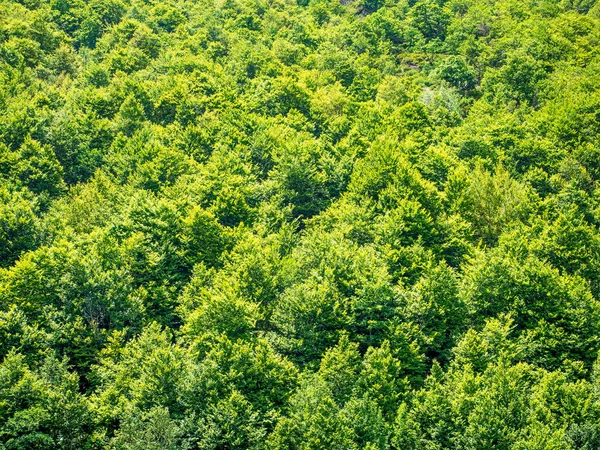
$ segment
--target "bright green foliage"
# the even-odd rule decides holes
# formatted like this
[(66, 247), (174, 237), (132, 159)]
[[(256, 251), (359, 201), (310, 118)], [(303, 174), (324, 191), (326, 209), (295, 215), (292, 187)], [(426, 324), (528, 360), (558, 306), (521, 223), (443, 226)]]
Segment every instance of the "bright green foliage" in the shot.
[[(405, 405), (399, 409), (394, 440), (401, 448), (420, 448), (418, 442), (428, 447), (481, 449), (490, 448), (506, 449), (519, 448), (582, 448), (589, 443), (594, 444), (594, 429), (589, 420), (598, 414), (597, 405), (590, 398), (592, 385), (585, 381), (572, 382), (563, 374), (540, 371), (523, 364), (510, 365), (502, 357), (478, 375), (468, 366), (458, 371), (452, 369), (441, 379), (430, 379), (427, 390), (420, 391), (415, 398), (412, 411), (407, 412)], [(406, 429), (417, 424), (418, 428)]]
[(401, 362), (396, 359), (391, 351), (389, 342), (385, 340), (379, 348), (370, 347), (364, 356), (363, 367), (360, 374), (359, 381), (359, 390), (365, 393), (368, 397), (372, 398), (379, 407), (385, 417), (389, 417), (393, 415), (397, 407), (400, 396), (406, 388), (407, 381), (402, 378)]
[(527, 195), (526, 188), (510, 177), (509, 173), (500, 167), (492, 174), (478, 165), (470, 176), (464, 173), (458, 172), (449, 179), (449, 189), (447, 193), (450, 200), (461, 214), (465, 218), (472, 223), (474, 235), (482, 239), (484, 243), (493, 243), (494, 238), (500, 234), (506, 226), (517, 220), (527, 218), (527, 209), (531, 202)]
[(600, 448), (600, 4), (597, 0), (91, 0), (0, 0), (0, 449), (338, 450), (595, 450)]
[(44, 449), (63, 449), (90, 448), (89, 423), (91, 417), (87, 401), (78, 391), (78, 376), (68, 371), (66, 360), (59, 360), (53, 355), (48, 355), (37, 369), (30, 368), (21, 356), (11, 352), (4, 359), (0, 367), (0, 419), (3, 426), (0, 438), (3, 447), (9, 449), (37, 448)]
[(500, 314), (509, 314), (513, 317), (515, 328), (522, 333), (521, 338), (530, 346), (531, 358), (543, 367), (553, 368), (567, 361), (579, 361), (591, 366), (597, 355), (596, 347), (598, 315), (600, 314), (600, 306), (580, 279), (559, 275), (557, 271), (544, 263), (532, 257), (516, 260), (498, 255), (488, 254), (473, 261), (473, 265), (466, 270), (463, 289), (464, 300), (473, 318), (474, 324), (480, 323), (486, 317), (494, 317)]
[(353, 393), (357, 383), (361, 367), (360, 366), (361, 360), (357, 344), (350, 342), (348, 336), (344, 334), (336, 346), (329, 349), (324, 355), (320, 364), (319, 373), (330, 387), (333, 396), (336, 401), (341, 404), (345, 403)]
[(462, 298), (458, 297), (458, 289), (456, 275), (449, 267), (442, 265), (428, 267), (412, 289), (400, 293), (401, 303), (400, 309), (404, 320), (417, 324), (426, 340), (424, 348), (428, 357), (439, 360), (445, 360), (449, 358), (449, 351), (454, 346), (455, 340), (465, 329), (464, 319), (467, 312), (467, 308)]
[(329, 347), (335, 344), (343, 331), (351, 332), (353, 336), (364, 347), (380, 342), (388, 322), (393, 317), (395, 302), (388, 275), (376, 262), (379, 256), (374, 247), (366, 246), (361, 248), (337, 236), (320, 233), (318, 238), (314, 235), (307, 234), (306, 243), (290, 255), (289, 282), (291, 286), (284, 291), (273, 313), (272, 322), (276, 329), (275, 345), (281, 346), (281, 350), (303, 363), (311, 363)]
[(23, 193), (19, 192), (11, 192), (5, 188), (0, 188), (0, 194), (2, 201), (0, 212), (0, 249), (1, 261), (0, 266), (5, 267), (13, 263), (19, 257), (22, 252), (35, 249), (38, 238), (37, 234), (38, 222), (35, 212), (36, 207), (27, 191)]
[(119, 430), (116, 434), (108, 448), (115, 449), (140, 450), (146, 449), (161, 450), (173, 450), (179, 448), (178, 441), (180, 430), (177, 425), (171, 420), (167, 409), (162, 407), (154, 407), (145, 412), (135, 409), (128, 412)]

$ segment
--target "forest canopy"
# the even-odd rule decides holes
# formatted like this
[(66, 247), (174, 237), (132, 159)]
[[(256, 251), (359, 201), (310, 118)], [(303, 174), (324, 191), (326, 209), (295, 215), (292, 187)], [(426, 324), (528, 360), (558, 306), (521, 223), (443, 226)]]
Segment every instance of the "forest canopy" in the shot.
[(600, 1), (589, 0), (0, 0), (0, 449), (129, 450), (442, 450), (595, 450), (600, 445)]

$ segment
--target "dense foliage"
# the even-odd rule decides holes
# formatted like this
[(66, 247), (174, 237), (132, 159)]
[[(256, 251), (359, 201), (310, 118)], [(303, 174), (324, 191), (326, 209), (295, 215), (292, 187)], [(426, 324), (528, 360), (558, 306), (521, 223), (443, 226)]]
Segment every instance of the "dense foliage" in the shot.
[(153, 449), (519, 450), (600, 449), (600, 1), (589, 0), (0, 0), (0, 449)]

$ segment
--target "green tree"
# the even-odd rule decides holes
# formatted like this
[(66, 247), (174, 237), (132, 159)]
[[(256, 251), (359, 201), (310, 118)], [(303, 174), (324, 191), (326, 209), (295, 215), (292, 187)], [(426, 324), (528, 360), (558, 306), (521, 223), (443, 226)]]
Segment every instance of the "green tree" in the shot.
[(25, 193), (13, 192), (8, 191), (5, 187), (0, 187), (0, 267), (7, 267), (13, 264), (19, 257), (22, 253), (36, 248), (38, 239), (38, 220), (36, 216), (36, 212), (37, 208), (30, 195)]
[(79, 393), (78, 378), (76, 374), (69, 372), (67, 360), (58, 360), (55, 355), (48, 355), (37, 368), (29, 368), (22, 355), (9, 353), (0, 365), (0, 420), (2, 424), (0, 431), (0, 441), (6, 449), (37, 448), (77, 449), (90, 448), (89, 424), (91, 417), (89, 408), (83, 396)]

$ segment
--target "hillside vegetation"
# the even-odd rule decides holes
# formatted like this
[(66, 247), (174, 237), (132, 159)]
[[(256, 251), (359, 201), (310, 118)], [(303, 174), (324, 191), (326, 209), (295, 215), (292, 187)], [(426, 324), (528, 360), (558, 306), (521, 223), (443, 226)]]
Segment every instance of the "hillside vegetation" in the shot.
[(600, 442), (600, 2), (593, 0), (0, 0), (0, 449), (248, 450), (598, 450)]

